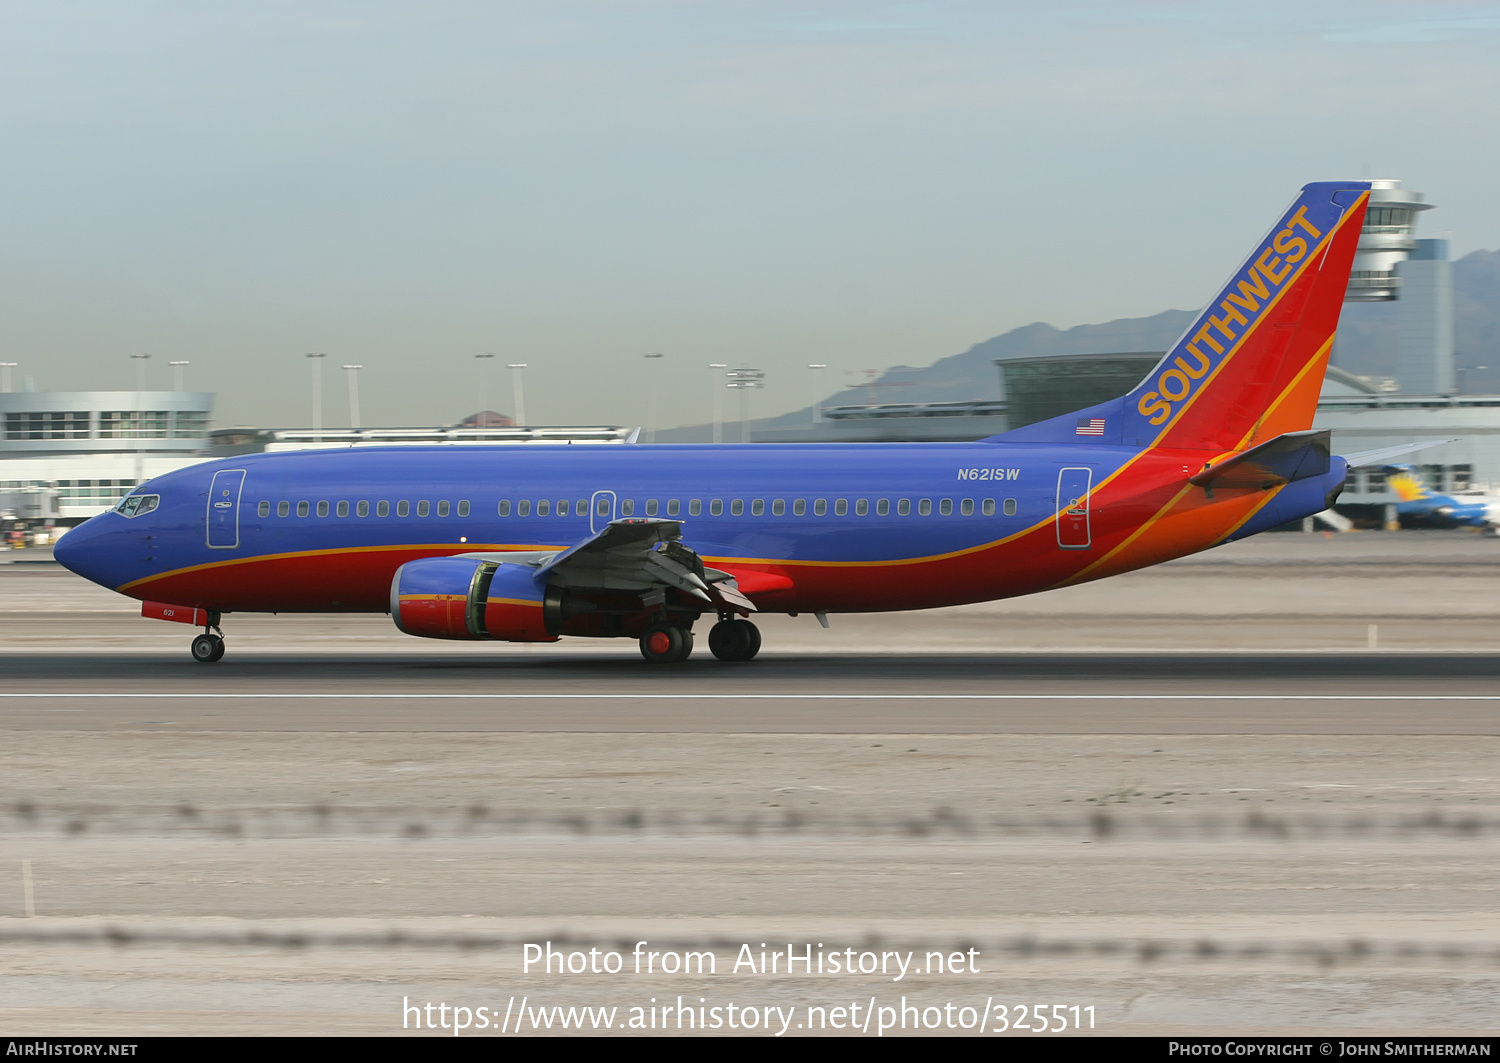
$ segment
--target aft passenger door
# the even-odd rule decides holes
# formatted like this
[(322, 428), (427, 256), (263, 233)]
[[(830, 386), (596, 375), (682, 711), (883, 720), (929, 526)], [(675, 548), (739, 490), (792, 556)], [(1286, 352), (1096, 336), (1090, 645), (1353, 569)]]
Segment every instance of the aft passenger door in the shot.
[(246, 470), (221, 470), (214, 474), (209, 494), (206, 517), (207, 531), (207, 546), (212, 549), (233, 549), (239, 547), (239, 504)]
[(1057, 538), (1060, 549), (1089, 549), (1091, 545), (1089, 502), (1092, 472), (1090, 468), (1077, 467), (1060, 469), (1057, 488)]

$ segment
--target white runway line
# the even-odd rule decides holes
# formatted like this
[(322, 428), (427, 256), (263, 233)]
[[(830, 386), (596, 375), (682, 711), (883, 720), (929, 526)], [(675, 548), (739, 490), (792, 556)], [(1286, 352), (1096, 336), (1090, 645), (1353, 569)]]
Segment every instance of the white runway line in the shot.
[(1283, 701), (1428, 702), (1500, 702), (1500, 694), (1487, 695), (1403, 694), (1137, 694), (1090, 693), (1070, 694), (967, 694), (783, 693), (640, 693), (618, 692), (580, 693), (443, 693), (311, 692), (265, 693), (208, 691), (195, 693), (171, 692), (0, 692), (0, 699), (80, 699), (303, 700), (572, 700), (595, 701), (1060, 701)]

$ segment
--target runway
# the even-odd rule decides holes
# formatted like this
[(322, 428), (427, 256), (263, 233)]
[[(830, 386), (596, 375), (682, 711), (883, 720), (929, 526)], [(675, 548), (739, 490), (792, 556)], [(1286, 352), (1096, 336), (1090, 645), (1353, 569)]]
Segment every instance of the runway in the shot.
[(74, 655), (0, 656), (0, 726), (9, 729), (113, 729), (343, 731), (798, 733), (1347, 734), (1494, 734), (1500, 731), (1500, 656), (1474, 654), (1410, 655), (1036, 654), (804, 657), (771, 654), (746, 666), (703, 661), (665, 670), (628, 657), (559, 652), (554, 657), (484, 661), (442, 655), (385, 657), (260, 654), (210, 667), (183, 660), (112, 653), (81, 661)]
[[(403, 998), (501, 1007), (511, 996), (560, 1005), (635, 1005), (664, 994), (812, 1008), (843, 999), (1054, 1001), (1096, 1007), (1097, 1033), (1470, 1032), (1490, 1029), (1500, 978), (1500, 772), (1500, 547), (1472, 535), (1270, 536), (1139, 574), (1030, 599), (912, 615), (761, 618), (767, 649), (751, 664), (726, 665), (701, 652), (678, 667), (647, 666), (628, 641), (527, 646), (436, 643), (402, 637), (383, 616), (226, 618), (231, 652), (213, 667), (189, 660), (186, 627), (139, 619), (132, 603), (40, 565), (0, 571), (0, 996), (0, 1020), (15, 1033), (400, 1032)], [(883, 942), (885, 948), (976, 947), (983, 972), (908, 982), (730, 977), (604, 979), (522, 971), (522, 944), (547, 939), (628, 950), (638, 940), (717, 951), (727, 971), (739, 941)]]

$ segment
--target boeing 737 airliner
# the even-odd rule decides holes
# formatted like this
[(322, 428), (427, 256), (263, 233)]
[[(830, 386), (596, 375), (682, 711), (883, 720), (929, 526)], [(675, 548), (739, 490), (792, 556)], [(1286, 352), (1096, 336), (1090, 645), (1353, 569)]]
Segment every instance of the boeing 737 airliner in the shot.
[(223, 657), (223, 617), (238, 612), (387, 612), (404, 633), (432, 638), (546, 643), (567, 636), (635, 638), (647, 661), (678, 662), (692, 652), (694, 623), (710, 615), (709, 649), (723, 661), (749, 661), (761, 646), (751, 613), (911, 610), (1006, 598), (1114, 575), (1192, 553), (1325, 510), (1345, 483), (1346, 462), (1330, 455), (1328, 433), (1310, 430), (1369, 196), (1365, 182), (1309, 183), (1194, 323), (1139, 386), (1125, 397), (974, 443), (558, 447), (388, 447), (257, 455), (206, 462), (156, 478), (64, 536), (55, 557), (79, 575), (143, 601), (142, 615), (201, 626), (191, 653), (205, 663)]

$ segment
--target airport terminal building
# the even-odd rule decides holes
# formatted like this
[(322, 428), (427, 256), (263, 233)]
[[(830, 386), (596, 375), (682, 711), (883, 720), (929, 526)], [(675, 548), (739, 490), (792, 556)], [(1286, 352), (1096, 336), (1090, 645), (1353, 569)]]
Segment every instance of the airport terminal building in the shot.
[(100, 391), (92, 392), (0, 392), (0, 516), (31, 521), (72, 523), (109, 508), (142, 481), (202, 460), (213, 407), (213, 394), (202, 392)]
[(615, 426), (516, 426), (492, 413), (482, 425), (473, 419), (455, 426), (404, 428), (334, 428), (271, 430), (244, 427), (210, 430), (214, 395), (203, 392), (104, 391), (96, 392), (0, 392), (0, 523), (10, 526), (22, 521), (31, 528), (74, 524), (110, 508), (137, 486), (154, 477), (209, 459), (263, 452), (398, 445), (495, 445), (616, 444), (626, 441), (631, 430)]

